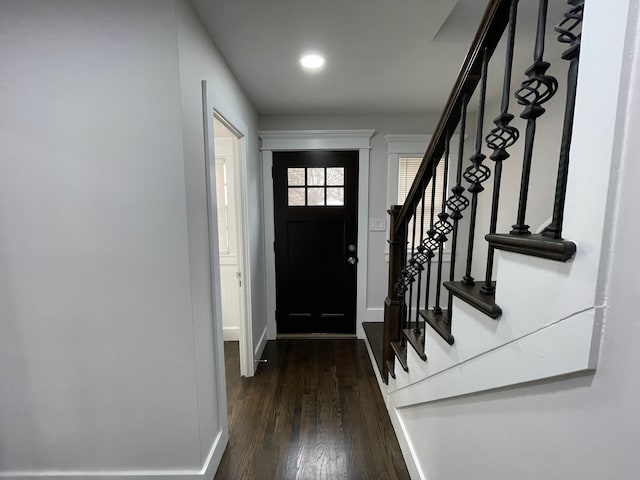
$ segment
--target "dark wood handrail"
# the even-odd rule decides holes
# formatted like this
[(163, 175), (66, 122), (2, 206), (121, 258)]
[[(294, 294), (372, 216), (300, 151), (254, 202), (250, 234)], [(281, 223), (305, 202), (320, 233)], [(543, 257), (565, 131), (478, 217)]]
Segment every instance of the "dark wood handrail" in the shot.
[(480, 80), (480, 73), (484, 49), (490, 57), (499, 43), (502, 36), (508, 24), (509, 16), (510, 0), (491, 0), (485, 12), (471, 47), (465, 59), (436, 129), (424, 156), (414, 181), (395, 223), (397, 233), (401, 229), (401, 225), (408, 222), (414, 209), (420, 202), (422, 195), (420, 184), (426, 185), (431, 179), (433, 168), (433, 161), (437, 164), (444, 152), (447, 133), (452, 134), (459, 122), (462, 103), (465, 98), (470, 99)]

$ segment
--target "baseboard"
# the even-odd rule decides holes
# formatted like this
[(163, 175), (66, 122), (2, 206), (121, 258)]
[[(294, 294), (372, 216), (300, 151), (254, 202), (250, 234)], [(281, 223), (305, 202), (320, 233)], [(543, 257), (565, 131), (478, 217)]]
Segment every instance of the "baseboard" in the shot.
[(129, 471), (62, 471), (2, 472), (0, 476), (3, 480), (67, 480), (71, 478), (75, 480), (121, 480), (125, 479), (156, 480), (213, 480), (228, 442), (228, 431), (219, 433), (213, 443), (208, 456), (200, 470), (146, 470), (142, 469)]
[(364, 339), (367, 350), (374, 373), (378, 382), (382, 397), (385, 404), (388, 409), (388, 402), (387, 385), (383, 381), (377, 365), (376, 360), (368, 340), (365, 335), (365, 339)]
[(202, 469), (201, 474), (199, 478), (203, 480), (206, 479), (213, 479), (221, 461), (223, 455), (228, 443), (229, 435), (228, 429), (219, 433), (213, 443), (209, 454)]
[(240, 337), (240, 331), (239, 327), (224, 327), (223, 325), (223, 340), (226, 341), (239, 341)]
[(408, 471), (412, 480), (426, 480), (426, 477), (419, 464), (416, 459), (417, 457), (411, 441), (407, 433), (403, 422), (399, 415), (397, 409), (390, 404), (388, 406), (388, 410), (392, 425), (394, 429)]
[(253, 369), (255, 373), (255, 371), (262, 355), (267, 342), (268, 328), (266, 325), (261, 335), (256, 347), (254, 351), (254, 362)]

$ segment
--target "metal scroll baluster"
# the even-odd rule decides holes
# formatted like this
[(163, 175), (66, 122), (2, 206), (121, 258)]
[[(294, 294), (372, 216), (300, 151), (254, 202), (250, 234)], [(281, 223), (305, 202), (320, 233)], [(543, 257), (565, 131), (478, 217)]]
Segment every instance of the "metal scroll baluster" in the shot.
[(559, 162), (552, 220), (550, 225), (544, 229), (541, 235), (557, 239), (561, 238), (563, 222), (563, 217), (568, 174), (570, 145), (572, 134), (573, 120), (575, 108), (578, 70), (581, 36), (581, 32), (576, 32), (582, 23), (584, 0), (569, 0), (568, 3), (573, 7), (565, 14), (565, 18), (555, 29), (559, 34), (558, 40), (563, 43), (569, 43), (570, 47), (562, 53), (562, 58), (570, 62), (568, 70), (567, 85), (567, 93), (560, 151)]
[[(427, 260), (426, 257), (422, 257), (421, 254), (424, 253), (424, 248), (422, 244), (422, 240), (424, 235), (424, 231), (425, 195), (426, 188), (425, 187), (424, 182), (422, 182), (420, 187), (422, 192), (420, 206), (421, 211), (420, 218), (420, 231), (419, 235), (420, 243), (417, 248), (418, 254), (414, 257), (421, 266)], [(420, 268), (418, 275), (418, 279), (416, 297), (416, 312), (419, 312), (422, 277), (422, 272), (423, 268)], [(414, 335), (419, 336), (421, 332), (420, 327), (418, 314), (416, 314), (416, 320), (414, 328)], [(420, 261), (424, 259), (424, 261)]]
[[(408, 260), (408, 255), (407, 250), (408, 240), (405, 236), (405, 241), (403, 247), (403, 264), (405, 265), (404, 274), (404, 280), (405, 284), (403, 296), (403, 308), (402, 321), (400, 326), (399, 337), (402, 345), (406, 345), (406, 339), (403, 334), (403, 330), (406, 329), (407, 322), (408, 316), (408, 311), (406, 297), (406, 292), (409, 286), (413, 280), (411, 276), (411, 272), (409, 271)], [(406, 233), (408, 238), (408, 231)], [(408, 228), (404, 229), (408, 230)]]
[[(463, 216), (461, 212), (465, 210), (469, 205), (469, 201), (463, 194), (465, 189), (462, 185), (462, 169), (464, 154), (464, 141), (466, 130), (466, 124), (467, 106), (469, 99), (466, 93), (462, 99), (459, 134), (459, 143), (457, 164), (456, 177), (456, 184), (451, 190), (452, 194), (448, 199), (446, 203), (450, 211), (450, 217), (453, 221), (453, 233), (451, 243), (451, 257), (449, 281), (453, 283), (455, 276), (455, 271), (458, 229), (458, 223)], [(451, 291), (448, 294), (448, 320), (450, 321), (452, 317), (452, 307), (453, 297)]]
[(453, 228), (452, 224), (448, 221), (449, 215), (446, 211), (447, 180), (448, 176), (450, 149), (450, 136), (447, 131), (445, 138), (444, 169), (444, 175), (442, 189), (442, 199), (441, 210), (438, 215), (439, 221), (433, 226), (438, 234), (439, 248), (438, 255), (437, 281), (436, 285), (435, 304), (433, 310), (433, 314), (440, 315), (443, 313), (440, 303), (440, 299), (442, 283), (442, 273), (443, 263), (444, 243), (448, 240), (446, 235), (450, 233)]
[(524, 149), (524, 155), (519, 200), (516, 223), (510, 233), (514, 235), (530, 235), (529, 227), (525, 221), (532, 157), (536, 128), (536, 119), (546, 112), (542, 105), (554, 96), (557, 90), (558, 84), (555, 78), (545, 74), (551, 64), (543, 61), (545, 28), (548, 0), (540, 0), (537, 24), (536, 42), (534, 52), (534, 62), (525, 73), (529, 78), (523, 82), (520, 88), (515, 94), (519, 104), (526, 105), (520, 117), (527, 120)]
[(479, 97), (479, 104), (477, 124), (475, 152), (470, 159), (472, 165), (467, 168), (464, 173), (464, 179), (472, 185), (467, 189), (472, 195), (471, 205), (469, 235), (466, 270), (462, 282), (467, 285), (474, 285), (474, 279), (471, 275), (475, 232), (475, 226), (477, 210), (477, 195), (484, 190), (482, 183), (488, 179), (491, 173), (489, 168), (481, 163), (487, 157), (481, 152), (483, 141), (482, 136), (485, 105), (486, 97), (487, 75), (489, 56), (486, 48), (483, 53), (483, 58), (481, 72), (481, 85)]
[(431, 187), (430, 221), (430, 227), (427, 233), (427, 238), (423, 239), (422, 245), (427, 253), (428, 258), (427, 263), (427, 273), (425, 283), (426, 283), (425, 302), (425, 310), (428, 309), (428, 305), (430, 293), (431, 273), (432, 259), (435, 255), (434, 252), (438, 246), (436, 237), (435, 239), (436, 232), (434, 228), (434, 216), (435, 218), (434, 209), (435, 198), (436, 176), (436, 163), (435, 160), (432, 164)]
[(406, 262), (407, 260), (407, 229), (405, 224), (402, 233), (403, 233), (401, 241), (401, 257), (400, 264), (405, 266), (401, 271), (397, 281), (394, 287), (397, 295), (401, 300), (400, 320), (397, 327), (396, 338), (400, 339), (400, 343), (404, 344), (405, 341), (403, 333), (402, 333), (405, 327), (407, 313), (406, 302), (406, 292), (411, 281)]
[[(518, 0), (512, 0), (510, 6), (505, 67), (500, 114), (494, 120), (495, 126), (487, 136), (486, 140), (488, 147), (494, 150), (490, 157), (495, 163), (491, 212), (489, 234), (496, 233), (503, 161), (510, 157), (506, 149), (515, 144), (519, 137), (519, 131), (514, 127), (509, 125), (515, 116), (508, 112), (510, 95), (512, 67), (516, 28), (517, 10)], [(496, 290), (492, 283), (494, 252), (493, 246), (489, 245), (488, 249), (485, 281), (480, 290), (482, 294), (491, 295)]]
[[(409, 261), (409, 269), (415, 281), (415, 274), (418, 274), (422, 267), (413, 257), (415, 253), (416, 227), (416, 214), (418, 208), (414, 207), (413, 212), (412, 236), (411, 245), (411, 258)], [(414, 282), (412, 281), (409, 287), (409, 297), (407, 319), (407, 328), (410, 329), (412, 324), (413, 286)], [(417, 316), (417, 310), (416, 312), (416, 318)]]

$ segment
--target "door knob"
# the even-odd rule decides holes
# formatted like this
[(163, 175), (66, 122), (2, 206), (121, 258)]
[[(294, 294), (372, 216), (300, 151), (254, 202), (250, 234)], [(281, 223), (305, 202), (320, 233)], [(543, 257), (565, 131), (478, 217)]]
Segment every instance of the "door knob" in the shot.
[(358, 262), (358, 259), (355, 257), (352, 256), (348, 258), (347, 261), (349, 264), (354, 265)]

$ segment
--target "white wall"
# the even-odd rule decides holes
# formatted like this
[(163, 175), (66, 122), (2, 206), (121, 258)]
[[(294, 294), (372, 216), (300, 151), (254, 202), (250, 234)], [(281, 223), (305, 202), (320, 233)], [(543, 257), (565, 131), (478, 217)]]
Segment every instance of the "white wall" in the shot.
[[(371, 141), (370, 171), (369, 182), (369, 219), (384, 219), (388, 223), (387, 186), (388, 146), (384, 137), (388, 134), (429, 134), (435, 126), (437, 119), (436, 115), (415, 115), (377, 114), (379, 115), (316, 115), (312, 116), (286, 115), (261, 116), (259, 122), (259, 130), (305, 130), (350, 129), (376, 129)], [(367, 286), (367, 318), (363, 321), (382, 321), (382, 306), (387, 293), (388, 266), (384, 255), (388, 232), (368, 231)], [(366, 232), (359, 232), (360, 236)]]
[[(238, 129), (243, 134), (246, 147), (245, 157), (247, 189), (245, 199), (249, 217), (245, 232), (248, 241), (249, 267), (252, 288), (251, 295), (251, 314), (254, 357), (259, 360), (266, 338), (265, 292), (264, 287), (265, 277), (263, 248), (261, 166), (258, 160), (257, 115), (255, 110), (217, 50), (191, 6), (186, 1), (178, 3), (178, 26), (183, 113), (185, 129), (185, 145), (190, 145), (190, 152), (184, 152), (195, 179), (199, 179), (198, 185), (194, 185), (190, 202), (204, 207), (204, 167), (201, 96), (200, 91), (200, 80), (207, 80), (209, 100), (213, 107)], [(198, 243), (191, 247), (202, 253), (206, 247), (206, 237), (205, 211), (199, 211), (196, 218), (190, 218), (190, 224), (193, 228), (193, 241)]]
[[(14, 478), (82, 476), (168, 478), (197, 478), (214, 470), (225, 442), (226, 404), (220, 346), (218, 307), (213, 312), (205, 195), (200, 78), (209, 78), (219, 89), (221, 111), (237, 109), (228, 115), (249, 125), (250, 200), (258, 204), (260, 179), (255, 133), (256, 115), (183, 0), (116, 0), (108, 2), (7, 0), (0, 4), (0, 104), (0, 341), (0, 477)], [(261, 250), (259, 209), (255, 209), (251, 243), (253, 253)], [(253, 259), (255, 282), (260, 286), (261, 261)], [(254, 306), (260, 312), (261, 290), (256, 288)]]

